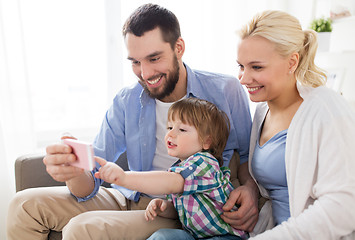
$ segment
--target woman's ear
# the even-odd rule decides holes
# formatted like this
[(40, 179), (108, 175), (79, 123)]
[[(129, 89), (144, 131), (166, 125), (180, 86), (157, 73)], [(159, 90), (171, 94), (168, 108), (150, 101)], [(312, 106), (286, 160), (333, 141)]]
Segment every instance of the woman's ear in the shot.
[(185, 49), (185, 45), (184, 40), (180, 37), (179, 37), (175, 45), (175, 52), (178, 59), (181, 59), (184, 53)]
[(289, 73), (293, 74), (296, 70), (298, 66), (299, 62), (299, 54), (296, 52), (295, 52), (291, 54), (289, 58)]

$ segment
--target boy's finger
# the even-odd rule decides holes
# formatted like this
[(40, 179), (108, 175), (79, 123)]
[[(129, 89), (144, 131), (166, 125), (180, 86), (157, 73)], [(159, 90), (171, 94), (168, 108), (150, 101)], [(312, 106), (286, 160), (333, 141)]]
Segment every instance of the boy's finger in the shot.
[(94, 157), (96, 162), (99, 163), (100, 166), (103, 166), (108, 162), (104, 159), (96, 156)]

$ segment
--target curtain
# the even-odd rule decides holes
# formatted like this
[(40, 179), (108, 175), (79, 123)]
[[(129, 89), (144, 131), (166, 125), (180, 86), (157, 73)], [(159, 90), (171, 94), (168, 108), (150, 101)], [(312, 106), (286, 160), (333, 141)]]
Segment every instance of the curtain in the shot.
[(22, 29), (18, 1), (2, 0), (0, 3), (0, 95), (0, 156), (2, 167), (2, 172), (0, 182), (0, 188), (3, 194), (0, 201), (0, 226), (4, 229), (0, 229), (0, 238), (5, 240), (5, 219), (7, 211), (8, 202), (15, 192), (14, 171), (13, 167), (14, 159), (20, 155), (33, 150), (34, 140), (31, 113), (31, 108), (28, 90), (28, 83), (24, 53), (24, 46), (22, 36)]

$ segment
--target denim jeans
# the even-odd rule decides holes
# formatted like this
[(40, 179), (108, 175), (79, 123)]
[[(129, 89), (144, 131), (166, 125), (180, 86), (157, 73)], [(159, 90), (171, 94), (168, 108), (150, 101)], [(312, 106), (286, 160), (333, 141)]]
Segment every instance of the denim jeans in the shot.
[[(184, 230), (180, 229), (160, 229), (151, 235), (148, 239), (149, 240), (195, 240), (195, 239), (191, 234)], [(240, 237), (228, 234), (225, 235), (217, 236), (207, 238), (203, 238), (203, 239), (214, 240), (243, 240)]]

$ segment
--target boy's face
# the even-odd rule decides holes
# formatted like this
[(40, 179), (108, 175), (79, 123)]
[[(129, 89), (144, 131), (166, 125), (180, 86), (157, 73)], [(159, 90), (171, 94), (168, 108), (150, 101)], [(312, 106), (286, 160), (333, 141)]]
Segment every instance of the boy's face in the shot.
[(195, 127), (187, 124), (182, 123), (179, 119), (175, 121), (168, 121), (168, 131), (165, 137), (166, 147), (167, 145), (168, 154), (173, 157), (176, 157), (182, 160), (186, 159), (190, 156), (204, 149), (208, 149), (210, 146), (203, 145), (201, 140)]
[(138, 37), (131, 33), (128, 33), (125, 38), (128, 54), (128, 58), (131, 62), (133, 71), (139, 79), (139, 82), (150, 95), (152, 97), (164, 101), (174, 92), (177, 83), (179, 79), (179, 63), (176, 55), (169, 42), (164, 42), (159, 28), (154, 28), (156, 29), (146, 32), (143, 36)]

